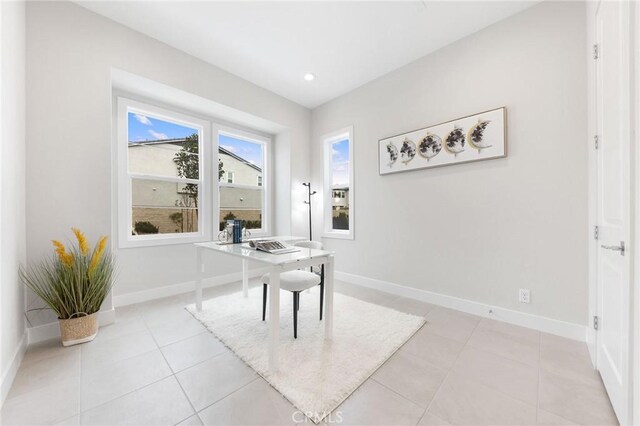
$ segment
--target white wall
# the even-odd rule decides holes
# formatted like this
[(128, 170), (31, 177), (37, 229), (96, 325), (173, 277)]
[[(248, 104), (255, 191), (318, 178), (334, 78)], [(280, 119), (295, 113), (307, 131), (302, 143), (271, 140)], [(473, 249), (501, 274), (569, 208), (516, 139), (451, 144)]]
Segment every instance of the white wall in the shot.
[(21, 2), (0, 2), (0, 131), (0, 309), (0, 407), (7, 394), (24, 351), (24, 290), (18, 276), (19, 264), (24, 263), (25, 253), (25, 52), (25, 4)]
[[(29, 2), (27, 6), (27, 120), (29, 124), (27, 132), (29, 166), (27, 172), (27, 232), (28, 260), (35, 260), (50, 252), (50, 239), (68, 235), (72, 226), (81, 227), (94, 241), (101, 234), (111, 234), (111, 148), (112, 112), (111, 71), (114, 67), (280, 124), (286, 130), (276, 136), (275, 173), (280, 182), (290, 183), (276, 190), (276, 233), (306, 233), (304, 218), (293, 206), (302, 205), (303, 193), (291, 195), (290, 187), (297, 188), (309, 175), (308, 149), (310, 118), (309, 110), (173, 48), (68, 2)], [(192, 244), (166, 247), (140, 248), (117, 251), (120, 271), (114, 295), (118, 296), (193, 280), (195, 252)], [(211, 276), (239, 271), (240, 263), (211, 261), (207, 274)], [(39, 324), (53, 319), (48, 318), (33, 318)]]
[[(326, 247), (336, 251), (336, 270), (582, 325), (587, 324), (587, 150), (590, 142), (587, 135), (585, 37), (585, 5), (578, 2), (545, 2), (442, 49), (312, 111), (312, 175), (315, 186), (323, 184), (321, 135), (347, 126), (354, 125), (355, 241), (325, 239)], [(507, 106), (508, 158), (382, 176), (378, 175), (377, 139), (502, 106)], [(532, 303), (528, 305), (518, 303), (518, 288), (531, 288)], [(314, 232), (321, 232), (321, 204), (316, 203)]]

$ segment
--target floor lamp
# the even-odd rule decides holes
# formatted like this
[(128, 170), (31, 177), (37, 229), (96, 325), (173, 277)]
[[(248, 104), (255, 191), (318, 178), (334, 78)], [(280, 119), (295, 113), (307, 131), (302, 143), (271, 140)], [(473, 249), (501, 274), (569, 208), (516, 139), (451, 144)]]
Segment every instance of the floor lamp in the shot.
[(301, 183), (306, 187), (307, 187), (308, 193), (308, 201), (304, 201), (304, 203), (308, 205), (309, 223), (309, 240), (312, 241), (312, 212), (311, 199), (312, 195), (316, 194), (316, 191), (312, 191), (311, 188), (311, 183), (309, 182), (305, 182)]

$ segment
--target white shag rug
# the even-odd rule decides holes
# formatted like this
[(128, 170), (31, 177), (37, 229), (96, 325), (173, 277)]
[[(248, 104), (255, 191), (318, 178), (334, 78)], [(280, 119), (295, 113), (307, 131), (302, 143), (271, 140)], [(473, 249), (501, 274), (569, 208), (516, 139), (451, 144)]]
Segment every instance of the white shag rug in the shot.
[(241, 292), (204, 301), (202, 312), (197, 312), (193, 304), (185, 308), (217, 337), (311, 420), (318, 423), (339, 405), (354, 391), (425, 323), (424, 318), (408, 314), (336, 293), (334, 297), (334, 338), (331, 342), (324, 339), (324, 321), (319, 321), (319, 286), (301, 294), (298, 321), (298, 339), (293, 339), (292, 294), (281, 290), (280, 339), (279, 353), (280, 371), (273, 375), (268, 368), (268, 302), (266, 321), (262, 322), (262, 286), (249, 290), (249, 298), (244, 298)]

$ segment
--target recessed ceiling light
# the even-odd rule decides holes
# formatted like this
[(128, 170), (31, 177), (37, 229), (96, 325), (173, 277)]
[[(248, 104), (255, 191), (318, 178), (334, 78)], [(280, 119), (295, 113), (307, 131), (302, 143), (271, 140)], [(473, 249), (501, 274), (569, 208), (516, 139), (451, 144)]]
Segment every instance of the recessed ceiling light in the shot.
[(304, 79), (307, 81), (311, 81), (315, 79), (315, 75), (311, 73), (307, 73), (304, 75)]

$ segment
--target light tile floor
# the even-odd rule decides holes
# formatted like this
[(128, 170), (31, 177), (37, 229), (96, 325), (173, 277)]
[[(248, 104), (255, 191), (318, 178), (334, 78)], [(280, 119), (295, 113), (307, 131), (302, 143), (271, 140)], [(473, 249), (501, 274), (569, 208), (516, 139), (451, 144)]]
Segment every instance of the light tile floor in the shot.
[[(29, 348), (1, 413), (2, 424), (116, 425), (121, 424), (243, 425), (311, 423), (182, 308), (193, 300), (188, 294), (117, 309), (115, 324), (102, 328), (94, 342), (64, 349), (57, 341), (46, 342)], [(337, 290), (357, 298), (426, 317), (429, 322), (325, 420), (324, 424), (367, 425), (550, 425), (573, 424), (608, 425), (617, 423), (598, 374), (592, 370), (586, 347), (581, 343), (439, 307), (338, 282)], [(205, 290), (205, 297), (209, 298), (239, 290), (239, 283)]]

